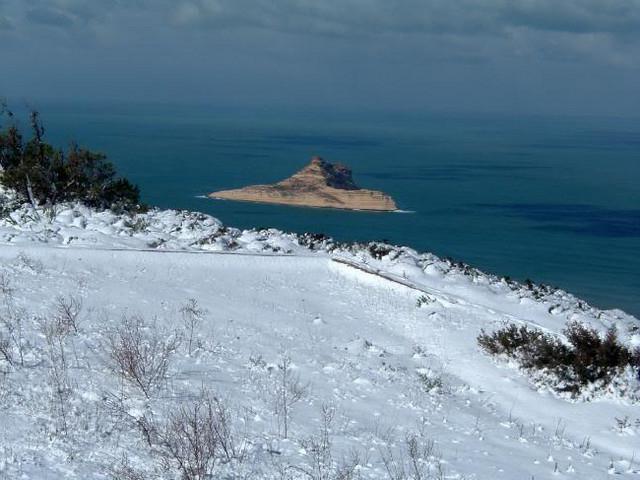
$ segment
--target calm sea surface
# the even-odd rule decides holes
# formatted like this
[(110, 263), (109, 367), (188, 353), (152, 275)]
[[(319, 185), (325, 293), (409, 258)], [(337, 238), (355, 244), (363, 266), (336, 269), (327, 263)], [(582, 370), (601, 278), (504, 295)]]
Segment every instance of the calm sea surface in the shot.
[[(385, 240), (465, 261), (488, 272), (560, 286), (603, 308), (618, 307), (640, 316), (640, 119), (483, 116), (320, 113), (314, 112), (232, 112), (202, 107), (135, 106), (111, 105), (41, 105), (50, 140), (59, 145), (71, 139), (106, 154), (124, 174), (140, 185), (145, 201), (156, 206), (197, 210), (214, 215), (227, 224), (239, 227), (273, 226), (288, 231), (323, 232), (342, 240)], [(384, 190), (393, 196), (401, 208), (412, 213), (366, 213), (270, 206), (209, 200), (197, 197), (218, 189), (273, 182), (291, 175), (317, 153), (330, 161), (339, 161), (353, 167), (355, 179), (362, 187)]]

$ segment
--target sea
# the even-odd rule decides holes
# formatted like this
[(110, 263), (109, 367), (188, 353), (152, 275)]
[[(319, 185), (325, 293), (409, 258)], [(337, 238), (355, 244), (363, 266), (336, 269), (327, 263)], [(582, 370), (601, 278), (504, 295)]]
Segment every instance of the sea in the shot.
[[(577, 295), (600, 308), (619, 308), (640, 317), (640, 118), (415, 112), (353, 111), (326, 109), (225, 108), (208, 105), (142, 104), (117, 102), (86, 103), (58, 101), (38, 104), (50, 142), (62, 146), (71, 142), (105, 153), (123, 175), (139, 185), (145, 203), (163, 208), (188, 209), (212, 214), (226, 224), (240, 228), (269, 227), (298, 232), (321, 232), (343, 241), (382, 240), (462, 261), (493, 274), (557, 286)], [(360, 187), (385, 191), (394, 198), (402, 211), (395, 213), (371, 213), (265, 205), (208, 199), (204, 196), (210, 191), (279, 181), (303, 167), (315, 155), (350, 166)]]

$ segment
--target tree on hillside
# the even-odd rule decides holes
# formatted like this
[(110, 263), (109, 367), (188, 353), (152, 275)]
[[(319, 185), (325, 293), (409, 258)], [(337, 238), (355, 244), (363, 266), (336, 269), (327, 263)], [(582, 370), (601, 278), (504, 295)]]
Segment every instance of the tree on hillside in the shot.
[(54, 205), (62, 201), (78, 201), (95, 208), (133, 211), (139, 209), (139, 189), (125, 178), (117, 177), (114, 165), (107, 161), (105, 155), (87, 150), (72, 144), (67, 153), (50, 145), (44, 141), (45, 130), (38, 112), (33, 110), (30, 115), (31, 138), (26, 140), (16, 124), (14, 115), (7, 107), (5, 103), (0, 103), (0, 113), (8, 122), (8, 126), (0, 132), (0, 157), (1, 183), (14, 190), (35, 207), (39, 205)]

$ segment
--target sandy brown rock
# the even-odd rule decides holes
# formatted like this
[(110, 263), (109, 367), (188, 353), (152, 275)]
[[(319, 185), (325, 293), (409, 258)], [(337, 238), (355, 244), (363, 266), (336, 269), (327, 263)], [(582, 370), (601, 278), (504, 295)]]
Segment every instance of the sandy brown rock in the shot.
[(393, 198), (383, 192), (358, 188), (353, 181), (351, 170), (345, 166), (338, 164), (333, 165), (315, 156), (307, 166), (289, 178), (272, 185), (257, 185), (231, 190), (218, 191), (208, 194), (210, 198), (313, 207), (359, 210), (388, 211), (398, 210)]

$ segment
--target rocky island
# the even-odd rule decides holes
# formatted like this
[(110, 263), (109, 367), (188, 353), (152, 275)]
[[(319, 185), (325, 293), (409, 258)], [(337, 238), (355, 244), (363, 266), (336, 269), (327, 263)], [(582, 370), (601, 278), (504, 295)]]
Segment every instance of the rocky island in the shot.
[(383, 192), (359, 188), (353, 181), (351, 169), (341, 164), (332, 164), (319, 157), (313, 157), (310, 164), (290, 177), (286, 179), (271, 185), (255, 185), (237, 189), (217, 191), (209, 194), (209, 198), (311, 207), (375, 211), (396, 211), (397, 207), (393, 199)]

